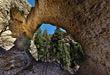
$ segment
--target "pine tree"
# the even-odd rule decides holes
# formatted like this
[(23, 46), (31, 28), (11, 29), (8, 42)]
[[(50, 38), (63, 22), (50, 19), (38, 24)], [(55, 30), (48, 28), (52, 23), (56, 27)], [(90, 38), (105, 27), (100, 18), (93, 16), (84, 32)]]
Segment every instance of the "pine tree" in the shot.
[(59, 59), (62, 48), (61, 39), (62, 41), (62, 34), (60, 28), (57, 28), (55, 31), (55, 32), (52, 37), (51, 40), (52, 48), (50, 52), (51, 54), (52, 59), (57, 60)]
[(41, 34), (42, 32), (41, 28), (39, 28), (36, 32), (37, 35)]
[(38, 56), (38, 60), (41, 61), (49, 61), (49, 55), (50, 41), (48, 35), (48, 33), (46, 29), (44, 30), (43, 34), (41, 34), (42, 30), (40, 28), (37, 32), (36, 30), (37, 34), (35, 36), (35, 43), (37, 48)]
[(71, 49), (70, 47), (71, 51), (70, 49), (71, 61), (71, 67), (74, 67), (76, 65), (74, 64), (79, 64), (83, 62), (83, 59), (84, 53), (83, 53), (81, 45), (78, 43), (76, 44), (72, 42), (70, 44)]
[(48, 34), (48, 32), (45, 28), (43, 34), (47, 36)]
[(49, 61), (49, 52), (50, 46), (50, 42), (47, 30), (45, 29), (43, 33), (43, 37), (44, 37), (43, 41), (45, 42), (43, 42), (44, 44), (45, 53), (44, 51), (45, 54), (44, 61)]
[(70, 55), (70, 48), (66, 46), (65, 42), (62, 40), (62, 48), (63, 46), (61, 53), (62, 56), (61, 56), (60, 60), (63, 66), (67, 68), (71, 67), (70, 66), (70, 60), (71, 62)]
[(43, 46), (43, 39), (42, 41), (43, 37), (42, 33), (41, 35), (42, 31), (40, 27), (36, 32), (34, 40), (34, 42), (36, 45), (37, 50), (38, 54), (38, 60), (42, 61), (40, 60), (42, 60), (44, 56), (44, 51), (45, 53)]
[(55, 31), (55, 32), (52, 38), (52, 42), (51, 42), (53, 46), (52, 49), (53, 58), (56, 60), (60, 61), (62, 65), (68, 68), (70, 67), (70, 51), (69, 53), (70, 50), (66, 45), (63, 39), (63, 36), (61, 31), (60, 28), (57, 28)]
[(76, 44), (71, 41), (70, 46), (70, 48), (66, 45), (64, 40), (63, 39), (63, 34), (60, 29), (61, 28), (57, 28), (55, 31), (55, 32), (51, 38), (51, 42), (50, 39), (50, 37), (46, 29), (44, 31), (42, 35), (42, 31), (40, 28), (37, 32), (36, 30), (37, 34), (35, 36), (35, 42), (38, 52), (37, 50), (38, 54), (38, 59), (39, 61), (43, 61), (47, 62), (48, 61), (49, 63), (50, 59), (52, 61), (60, 61), (60, 63), (61, 63), (63, 67), (68, 68), (72, 67), (70, 68), (72, 68), (76, 65), (74, 64), (79, 64), (83, 61), (83, 57), (84, 55), (80, 44), (76, 43), (78, 44)]

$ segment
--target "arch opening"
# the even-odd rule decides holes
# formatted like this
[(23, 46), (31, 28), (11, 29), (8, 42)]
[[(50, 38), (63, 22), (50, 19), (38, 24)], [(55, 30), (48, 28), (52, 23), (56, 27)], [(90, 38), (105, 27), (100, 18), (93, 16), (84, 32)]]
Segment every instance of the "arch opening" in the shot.
[(75, 42), (73, 37), (71, 37), (71, 35), (64, 30), (65, 29), (59, 28), (58, 27), (48, 24), (42, 24), (41, 26), (36, 32), (33, 38), (34, 38), (34, 44), (36, 45), (37, 51), (36, 50), (37, 55), (36, 59), (41, 62), (53, 62), (53, 61), (57, 62), (57, 64), (66, 69), (70, 71), (72, 72), (70, 73), (77, 73), (78, 69), (79, 69), (80, 65), (83, 61), (83, 59), (84, 53), (83, 53), (81, 45), (77, 42)]

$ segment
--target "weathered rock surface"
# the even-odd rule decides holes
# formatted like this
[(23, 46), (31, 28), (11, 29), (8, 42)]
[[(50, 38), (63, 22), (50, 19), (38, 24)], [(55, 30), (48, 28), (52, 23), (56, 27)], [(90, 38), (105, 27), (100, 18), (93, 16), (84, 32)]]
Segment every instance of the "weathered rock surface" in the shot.
[[(10, 16), (10, 8), (14, 7), (18, 7), (21, 12), (22, 10), (25, 14), (26, 17), (29, 12), (31, 8), (31, 5), (26, 1), (28, 0), (0, 0), (0, 33), (4, 27), (9, 24)], [(0, 46), (6, 49), (7, 50), (8, 50), (13, 46), (13, 42), (17, 39), (11, 37), (12, 34), (10, 30), (6, 30), (8, 31), (3, 32), (0, 38)]]
[(70, 46), (71, 41), (72, 42), (76, 44), (78, 42), (75, 42), (73, 37), (68, 33), (67, 32), (63, 32), (63, 38), (65, 42), (65, 43), (69, 48)]
[(21, 12), (22, 10), (25, 14), (26, 16), (28, 14), (31, 7), (31, 5), (26, 1), (28, 0), (0, 0), (0, 29), (4, 27), (4, 26), (8, 24), (8, 22), (10, 19), (10, 8), (14, 7), (18, 7)]
[(37, 57), (38, 53), (37, 55), (37, 49), (35, 45), (33, 40), (31, 40), (30, 52), (35, 59), (38, 60), (38, 55)]
[[(74, 37), (74, 39), (82, 45), (85, 55), (85, 60), (82, 64), (78, 72), (79, 75), (110, 75), (110, 37), (110, 0), (49, 0), (51, 1), (45, 0), (36, 0), (35, 15), (36, 16), (34, 16), (31, 14), (30, 20), (31, 18), (30, 24), (31, 26), (31, 21), (33, 21), (35, 22), (35, 25), (40, 25), (43, 23), (49, 23), (62, 28), (64, 29)], [(34, 17), (33, 20), (32, 19), (31, 17)], [(33, 29), (35, 29), (34, 27)]]
[[(1, 45), (0, 50), (0, 75), (13, 75), (27, 65), (27, 61), (28, 61), (24, 52), (23, 51), (13, 50), (8, 50), (13, 46), (13, 42), (17, 39), (11, 37), (10, 35), (13, 34), (8, 30), (4, 32), (3, 33), (0, 38), (0, 47)], [(31, 7), (27, 1), (25, 0), (0, 0), (0, 33), (4, 27), (9, 24), (10, 16), (10, 8), (13, 7), (18, 7), (21, 12), (22, 10), (25, 14), (25, 18), (29, 12), (29, 11)], [(33, 67), (32, 69), (26, 70), (21, 72), (20, 75), (37, 75), (35, 74), (40, 75), (70, 75), (70, 73), (68, 71), (64, 70), (62, 70), (60, 66), (57, 66), (61, 64), (58, 64), (54, 63), (56, 62), (44, 63), (38, 63), (36, 62)], [(38, 50), (35, 50), (35, 48), (34, 44), (31, 44), (31, 52), (36, 59), (37, 57), (37, 55), (33, 53)], [(4, 47), (6, 49), (3, 49)], [(2, 46), (3, 48), (1, 48)], [(34, 52), (33, 50), (34, 48)], [(6, 51), (7, 50), (9, 51)]]
[[(14, 50), (16, 51), (11, 51), (8, 53), (4, 55), (6, 56), (0, 56), (0, 75), (11, 75), (15, 74), (19, 71), (25, 66), (26, 66), (27, 62), (25, 55), (25, 53), (20, 51), (18, 51)], [(33, 69), (25, 70), (19, 73), (21, 74), (18, 75), (71, 75), (68, 71), (63, 69), (60, 65), (61, 64), (55, 63), (57, 62), (53, 62), (45, 63), (35, 62), (35, 63), (32, 68)]]
[[(86, 54), (84, 63), (81, 66), (79, 70), (79, 75), (110, 75), (110, 37), (110, 0), (49, 0), (51, 1), (45, 0), (36, 0), (36, 4), (37, 4), (35, 8), (36, 10), (34, 17), (32, 12), (30, 19), (27, 20), (29, 21), (28, 25), (33, 28), (31, 29), (33, 32), (33, 34), (37, 27), (36, 26), (36, 25), (40, 25), (43, 23), (49, 23), (63, 28), (68, 31), (67, 32), (72, 34), (72, 35), (83, 47), (83, 49), (85, 53)], [(30, 36), (26, 35), (29, 37), (32, 37), (32, 33), (30, 33)], [(2, 0), (5, 1), (7, 0)], [(18, 24), (19, 26), (19, 21)], [(23, 25), (22, 23), (21, 25)], [(33, 23), (33, 27), (32, 25)]]
[(4, 32), (0, 38), (0, 46), (7, 50), (8, 50), (13, 46), (15, 45), (13, 44), (16, 39), (17, 38), (11, 38), (13, 37), (9, 35), (12, 33), (8, 30)]

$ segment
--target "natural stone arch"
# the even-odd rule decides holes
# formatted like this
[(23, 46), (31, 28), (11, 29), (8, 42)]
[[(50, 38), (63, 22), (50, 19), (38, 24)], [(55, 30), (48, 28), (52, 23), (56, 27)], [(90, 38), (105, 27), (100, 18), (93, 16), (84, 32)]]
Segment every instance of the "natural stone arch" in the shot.
[[(31, 9), (30, 13), (26, 19), (23, 16), (22, 18), (23, 14), (17, 14), (21, 17), (17, 18), (16, 16), (12, 16), (14, 17), (13, 19), (14, 23), (12, 23), (12, 27), (19, 25), (21, 25), (20, 31), (21, 31), (20, 35), (21, 34), (30, 38), (32, 38), (33, 35), (37, 28), (43, 23), (47, 23), (60, 27), (64, 29), (74, 37), (76, 41), (78, 41), (83, 47), (83, 49), (86, 55), (85, 56), (85, 62), (82, 64), (78, 75), (109, 75), (110, 73), (109, 68), (110, 70), (110, 58), (109, 60), (110, 52), (110, 17), (109, 12), (110, 14), (110, 7), (109, 9), (110, 3), (110, 1), (108, 0), (97, 0), (99, 1), (93, 0), (49, 0), (51, 1), (45, 0), (36, 0), (36, 6)], [(13, 30), (11, 29), (13, 33), (14, 34), (18, 34), (17, 38), (18, 36), (19, 38), (19, 32), (13, 32)], [(18, 13), (15, 11), (14, 11), (14, 12)], [(22, 13), (21, 11), (20, 13)], [(20, 20), (17, 20), (18, 19)]]

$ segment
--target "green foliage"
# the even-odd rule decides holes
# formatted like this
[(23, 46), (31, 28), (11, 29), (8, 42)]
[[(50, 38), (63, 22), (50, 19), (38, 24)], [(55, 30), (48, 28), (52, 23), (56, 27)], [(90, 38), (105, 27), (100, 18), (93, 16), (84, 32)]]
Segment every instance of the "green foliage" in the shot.
[(63, 36), (61, 31), (60, 28), (57, 28), (55, 31), (54, 35), (52, 37), (51, 44), (53, 45), (51, 51), (53, 55), (54, 53), (53, 57), (54, 59), (60, 61), (61, 62), (63, 66), (68, 67), (70, 66), (70, 56), (69, 49), (64, 42), (64, 40), (62, 40)]
[(61, 51), (61, 57), (62, 55), (60, 62), (61, 60), (62, 65), (68, 68), (69, 68), (71, 64), (70, 61), (71, 61), (69, 48), (68, 48), (64, 42), (63, 40), (62, 42), (62, 47), (63, 47)]
[(48, 32), (45, 28), (43, 34), (46, 35), (48, 35)]
[(71, 42), (70, 45), (70, 47), (71, 51), (70, 49), (71, 61), (71, 67), (75, 66), (76, 63), (79, 64), (83, 62), (83, 59), (84, 53), (83, 53), (81, 45), (78, 43), (76, 44)]
[[(61, 40), (62, 40), (62, 35), (60, 29), (58, 28), (55, 31), (54, 35), (52, 36), (51, 43), (52, 44), (52, 48), (50, 52), (50, 54), (52, 52), (52, 54), (55, 54), (53, 55), (55, 59), (58, 59), (59, 56), (61, 52), (62, 49), (62, 41)], [(53, 53), (53, 52), (55, 52)], [(56, 56), (56, 57), (55, 57)]]
[(48, 56), (49, 55), (47, 55), (49, 51), (50, 43), (48, 35), (47, 30), (46, 31), (45, 29), (43, 34), (40, 33), (42, 32), (40, 28), (37, 32), (39, 33), (36, 34), (34, 40), (35, 38), (34, 42), (36, 45), (37, 50), (38, 54), (38, 60), (41, 61), (46, 61)]
[(37, 34), (38, 35), (42, 33), (42, 31), (40, 27), (36, 32)]
[(41, 61), (50, 62), (48, 61), (53, 61), (57, 60), (55, 61), (60, 61), (60, 62), (62, 65), (63, 66), (67, 68), (72, 67), (74, 67), (76, 63), (79, 64), (83, 61), (83, 57), (84, 55), (81, 47), (80, 44), (76, 43), (78, 44), (76, 44), (72, 42), (70, 43), (70, 47), (69, 47), (66, 45), (64, 40), (63, 39), (63, 34), (61, 30), (59, 29), (61, 28), (57, 28), (55, 31), (55, 32), (52, 36), (51, 38), (46, 29), (45, 29), (42, 35), (41, 31), (42, 33), (41, 29), (38, 30), (36, 36), (35, 34), (34, 43), (36, 44), (38, 55), (38, 60)]

